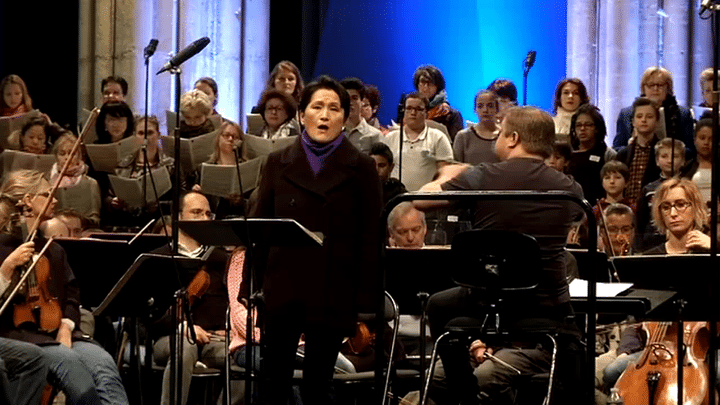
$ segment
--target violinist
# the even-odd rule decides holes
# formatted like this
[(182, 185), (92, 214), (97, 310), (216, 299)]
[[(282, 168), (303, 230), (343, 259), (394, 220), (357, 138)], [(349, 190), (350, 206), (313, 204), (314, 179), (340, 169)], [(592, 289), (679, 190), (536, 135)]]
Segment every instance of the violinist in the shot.
[(631, 208), (625, 204), (617, 203), (612, 203), (605, 208), (598, 227), (603, 247), (605, 252), (609, 257), (616, 256), (624, 256), (632, 254), (632, 248), (635, 237), (635, 216)]
[[(225, 272), (228, 256), (225, 251), (202, 245), (180, 230), (178, 238), (178, 253), (186, 257), (206, 259), (205, 268), (209, 276), (209, 285), (203, 295), (195, 299), (190, 309), (193, 318), (196, 341), (191, 343), (189, 333), (182, 338), (182, 362), (183, 368), (180, 372), (182, 379), (182, 405), (187, 402), (192, 372), (198, 360), (208, 367), (223, 368), (225, 356), (225, 313), (228, 306), (228, 295), (225, 283)], [(169, 314), (156, 323), (153, 331), (156, 341), (153, 347), (156, 364), (167, 365), (163, 377), (163, 384), (161, 402), (164, 405), (170, 404), (170, 333), (172, 333), (171, 319)], [(189, 192), (181, 197), (179, 219), (184, 220), (210, 220), (214, 218), (206, 197), (198, 192)], [(165, 246), (152, 253), (171, 254), (170, 246)]]
[[(0, 318), (0, 336), (36, 344), (41, 347), (49, 370), (50, 380), (65, 393), (68, 403), (75, 404), (127, 404), (128, 400), (119, 373), (111, 356), (99, 346), (83, 336), (80, 330), (79, 293), (77, 282), (68, 264), (64, 250), (57, 243), (50, 243), (44, 255), (50, 268), (36, 268), (38, 283), (47, 282), (37, 288), (48, 295), (44, 299), (46, 305), (56, 299), (60, 309), (58, 326), (55, 330), (41, 331), (37, 325), (41, 321), (34, 319), (17, 319), (11, 306)], [(10, 173), (1, 190), (17, 206), (19, 217), (13, 233), (0, 235), (0, 257), (3, 261), (4, 277), (12, 275), (13, 283), (17, 283), (20, 277), (21, 265), (27, 263), (33, 256), (36, 247), (45, 245), (44, 239), (22, 243), (23, 238), (18, 235), (23, 227), (32, 228), (35, 223), (51, 217), (56, 201), (52, 201), (46, 215), (40, 215), (50, 193), (50, 186), (41, 173), (29, 170), (22, 170)], [(18, 295), (14, 300), (15, 308), (24, 303)], [(40, 277), (42, 271), (46, 274), (45, 281)]]

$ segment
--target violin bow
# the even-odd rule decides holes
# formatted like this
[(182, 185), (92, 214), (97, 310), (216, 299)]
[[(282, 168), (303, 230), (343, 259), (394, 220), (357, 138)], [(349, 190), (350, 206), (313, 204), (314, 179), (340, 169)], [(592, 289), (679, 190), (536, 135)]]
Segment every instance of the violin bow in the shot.
[[(602, 229), (605, 233), (612, 257), (616, 256), (613, 246), (610, 233), (607, 227), (607, 218), (601, 205), (600, 202), (596, 202), (600, 212), (602, 221)], [(615, 278), (619, 283), (620, 281), (619, 275), (615, 266), (614, 262), (611, 260), (610, 262), (613, 268), (613, 273), (610, 278)]]
[(28, 231), (28, 237), (25, 242), (30, 241), (35, 239), (40, 222), (40, 218), (42, 218), (47, 211), (60, 185), (62, 178), (65, 176), (76, 153), (78, 153), (82, 144), (83, 140), (87, 135), (97, 119), (99, 112), (99, 108), (94, 108), (91, 113), (86, 122), (82, 132), (78, 137), (69, 154), (68, 158), (60, 171), (55, 183), (50, 190), (47, 199), (40, 212), (37, 216), (38, 220), (34, 221), (33, 225)]

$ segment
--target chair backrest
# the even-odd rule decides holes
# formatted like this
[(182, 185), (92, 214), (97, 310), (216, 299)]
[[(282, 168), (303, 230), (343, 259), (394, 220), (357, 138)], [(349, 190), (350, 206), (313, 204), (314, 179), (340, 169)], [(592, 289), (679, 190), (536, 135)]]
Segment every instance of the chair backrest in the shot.
[(452, 278), (456, 284), (471, 288), (479, 288), (500, 293), (528, 292), (536, 288), (538, 284), (538, 277), (541, 270), (540, 249), (536, 239), (529, 235), (511, 231), (497, 230), (482, 230), (476, 229), (457, 234), (453, 239), (451, 251), (453, 255)]

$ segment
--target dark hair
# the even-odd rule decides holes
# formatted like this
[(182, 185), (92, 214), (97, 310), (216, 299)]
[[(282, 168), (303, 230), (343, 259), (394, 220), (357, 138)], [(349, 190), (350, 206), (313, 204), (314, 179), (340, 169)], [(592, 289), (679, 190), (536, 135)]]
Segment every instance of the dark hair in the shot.
[(600, 174), (600, 178), (603, 179), (607, 174), (612, 173), (619, 173), (623, 177), (626, 182), (628, 182), (630, 176), (629, 169), (625, 163), (616, 160), (612, 160), (605, 163), (601, 169)]
[(492, 81), (490, 85), (488, 85), (487, 89), (494, 92), (500, 98), (508, 98), (517, 104), (517, 88), (511, 80), (503, 78), (499, 78)]
[(599, 110), (596, 106), (589, 104), (582, 104), (573, 115), (571, 119), (570, 136), (572, 146), (576, 149), (579, 147), (579, 140), (576, 133), (576, 122), (578, 117), (583, 114), (589, 115), (593, 121), (595, 128), (595, 143), (604, 142), (604, 139), (607, 133), (606, 125), (603, 117)]
[(388, 164), (393, 164), (394, 157), (392, 152), (388, 145), (384, 143), (380, 142), (376, 142), (371, 145), (371, 147), (369, 155), (374, 155), (383, 156), (387, 160)]
[(128, 91), (128, 84), (126, 80), (122, 77), (115, 75), (109, 76), (101, 80), (101, 91), (105, 90), (106, 85), (110, 83), (116, 83), (120, 85), (123, 95), (126, 96)]
[(483, 95), (488, 94), (492, 96), (495, 103), (496, 110), (497, 109), (499, 109), (498, 96), (497, 94), (489, 90), (485, 89), (482, 89), (477, 92), (475, 96), (474, 101), (473, 109), (475, 109), (477, 105), (478, 98)]
[(262, 94), (258, 108), (259, 114), (264, 118), (266, 107), (268, 102), (273, 99), (280, 99), (283, 103), (288, 117), (286, 122), (296, 117), (297, 109), (296, 101), (286, 94), (282, 92), (275, 89), (268, 89)]
[(555, 141), (553, 148), (553, 154), (558, 155), (565, 159), (567, 161), (571, 160), (572, 152), (572, 148), (570, 144), (566, 142), (559, 141)]
[(315, 92), (321, 89), (325, 89), (333, 91), (337, 94), (340, 100), (341, 107), (344, 113), (344, 119), (347, 120), (350, 108), (350, 99), (348, 94), (344, 87), (334, 79), (331, 77), (326, 75), (322, 75), (318, 77), (307, 86), (303, 92), (299, 107), (300, 112), (304, 112), (309, 104), (312, 97)]
[[(418, 99), (422, 101), (423, 102), (426, 109), (429, 107), (429, 99), (420, 93), (418, 92), (413, 92), (406, 95), (405, 100), (406, 101), (409, 99)], [(403, 108), (405, 107), (403, 104)]]
[(559, 106), (561, 106), (561, 99), (562, 89), (566, 84), (570, 83), (575, 84), (578, 88), (580, 100), (580, 105), (589, 103), (589, 98), (586, 87), (580, 79), (576, 78), (565, 78), (559, 82), (556, 88), (554, 100), (553, 112), (556, 113)]
[(711, 118), (702, 118), (696, 122), (694, 131), (694, 135), (697, 136), (699, 130), (705, 127), (708, 127), (712, 129), (713, 125), (713, 122)]
[(296, 76), (296, 84), (295, 89), (292, 95), (298, 103), (301, 99), (304, 88), (304, 82), (299, 70), (297, 66), (291, 62), (287, 60), (283, 60), (275, 65), (273, 69), (270, 74), (266, 88), (269, 89), (274, 87), (274, 83), (276, 78), (282, 70), (288, 71), (292, 73)]
[(354, 77), (349, 77), (351, 78), (346, 78), (340, 81), (340, 84), (347, 90), (354, 90), (358, 91), (361, 97), (364, 97), (365, 91), (365, 86), (363, 82), (358, 78)]
[(436, 67), (428, 64), (429, 65), (423, 65), (417, 68), (413, 76), (413, 83), (416, 90), (419, 88), (420, 79), (424, 77), (428, 79), (437, 87), (437, 91), (439, 92), (445, 89), (446, 85), (444, 77), (440, 70)]
[(127, 118), (127, 127), (125, 132), (123, 135), (123, 139), (132, 135), (135, 131), (134, 116), (129, 106), (124, 102), (119, 101), (105, 103), (101, 108), (96, 123), (96, 127), (97, 139), (96, 143), (101, 144), (111, 143), (111, 137), (105, 127), (105, 119), (107, 116), (119, 118), (123, 117)]
[(381, 98), (379, 90), (376, 86), (372, 85), (365, 85), (365, 93), (362, 97), (368, 99), (369, 103), (373, 108), (378, 107), (381, 103)]
[(198, 83), (203, 83), (209, 86), (212, 90), (214, 92), (215, 98), (213, 105), (217, 105), (218, 99), (218, 86), (215, 80), (209, 77), (202, 77), (196, 81), (194, 85), (197, 86)]
[(40, 117), (33, 117), (28, 120), (22, 127), (19, 134), (18, 141), (18, 145), (22, 151), (23, 145), (23, 138), (27, 131), (31, 128), (35, 126), (41, 126), (45, 135), (45, 153), (47, 153), (50, 148), (51, 142), (51, 135), (49, 132), (50, 126), (44, 118)]
[(640, 96), (642, 97), (637, 97), (634, 101), (632, 105), (632, 112), (631, 119), (634, 118), (635, 112), (638, 107), (647, 106), (651, 106), (655, 109), (656, 118), (659, 119), (659, 108), (657, 104), (652, 100), (648, 98)]

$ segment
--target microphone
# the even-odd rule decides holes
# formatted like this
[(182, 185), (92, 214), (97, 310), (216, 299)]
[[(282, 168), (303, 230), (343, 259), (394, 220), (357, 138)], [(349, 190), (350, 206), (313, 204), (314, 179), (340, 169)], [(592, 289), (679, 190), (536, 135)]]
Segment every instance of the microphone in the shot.
[(525, 61), (526, 69), (528, 69), (528, 70), (533, 67), (536, 59), (536, 54), (538, 53), (534, 50), (530, 50), (527, 55)]
[(237, 139), (237, 140), (233, 142), (233, 150), (239, 150), (242, 144), (242, 140), (241, 139)]
[(186, 47), (168, 61), (157, 74), (159, 74), (179, 66), (186, 61), (198, 53), (203, 49), (210, 43), (210, 39), (208, 37), (204, 37), (195, 41)]
[(157, 46), (159, 42), (157, 39), (151, 39), (149, 44), (146, 46), (144, 50), (144, 54), (145, 58), (148, 58), (152, 56), (155, 52), (157, 48)]

